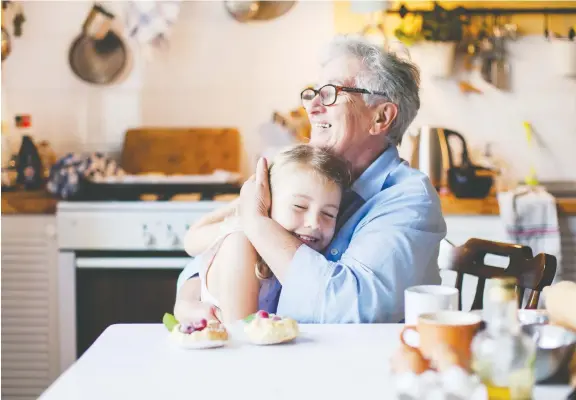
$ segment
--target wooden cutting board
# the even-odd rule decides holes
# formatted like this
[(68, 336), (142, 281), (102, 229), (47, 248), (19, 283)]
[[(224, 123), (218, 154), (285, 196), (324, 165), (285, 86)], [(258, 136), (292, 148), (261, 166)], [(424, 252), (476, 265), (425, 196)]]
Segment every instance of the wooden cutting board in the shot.
[(172, 128), (153, 127), (127, 130), (121, 156), (121, 166), (129, 174), (159, 173), (164, 174), (209, 174), (218, 169), (234, 172), (240, 172), (240, 135), (237, 129), (233, 128)]

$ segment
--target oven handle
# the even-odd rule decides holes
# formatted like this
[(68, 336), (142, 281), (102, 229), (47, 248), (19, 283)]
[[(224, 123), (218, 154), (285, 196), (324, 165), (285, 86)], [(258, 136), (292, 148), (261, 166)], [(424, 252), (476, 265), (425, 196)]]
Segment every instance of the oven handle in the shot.
[(78, 257), (76, 260), (76, 267), (79, 268), (102, 269), (183, 269), (188, 263), (192, 261), (192, 257), (105, 257)]

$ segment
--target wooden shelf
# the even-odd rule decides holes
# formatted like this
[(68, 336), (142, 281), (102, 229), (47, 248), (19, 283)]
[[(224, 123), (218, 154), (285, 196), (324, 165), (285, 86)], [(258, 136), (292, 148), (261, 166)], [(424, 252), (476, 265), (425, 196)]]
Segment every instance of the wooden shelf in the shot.
[[(452, 11), (458, 10), (460, 14), (470, 16), (497, 15), (495, 16), (506, 15), (576, 15), (576, 6), (572, 7), (517, 7), (467, 7), (462, 4), (455, 7), (446, 8), (445, 10)], [(399, 8), (386, 10), (386, 14), (400, 14), (402, 17), (408, 14), (418, 14), (418, 15), (435, 13), (432, 9), (424, 9), (416, 7), (411, 8), (402, 3)], [(569, 4), (575, 2), (566, 2)]]

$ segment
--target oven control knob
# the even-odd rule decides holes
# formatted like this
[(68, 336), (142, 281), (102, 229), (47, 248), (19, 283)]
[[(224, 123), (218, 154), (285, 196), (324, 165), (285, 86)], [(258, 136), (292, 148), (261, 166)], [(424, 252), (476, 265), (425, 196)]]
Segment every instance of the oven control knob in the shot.
[(143, 232), (144, 244), (149, 247), (152, 247), (155, 243), (156, 242), (155, 238), (152, 234), (148, 229), (147, 225), (143, 225)]
[(177, 234), (174, 230), (171, 225), (167, 225), (168, 239), (169, 237), (170, 242), (173, 247), (177, 247), (179, 246), (181, 242), (180, 239)]

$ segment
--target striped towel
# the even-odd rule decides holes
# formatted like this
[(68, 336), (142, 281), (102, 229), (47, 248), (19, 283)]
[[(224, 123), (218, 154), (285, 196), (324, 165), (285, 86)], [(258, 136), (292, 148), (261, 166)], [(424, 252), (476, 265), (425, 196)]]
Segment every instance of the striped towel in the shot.
[(497, 194), (501, 219), (505, 226), (510, 241), (519, 244), (531, 247), (534, 255), (541, 253), (546, 253), (557, 257), (557, 269), (554, 282), (561, 281), (561, 238), (557, 210), (556, 199), (542, 187), (529, 188), (525, 186), (520, 186), (514, 190)]

